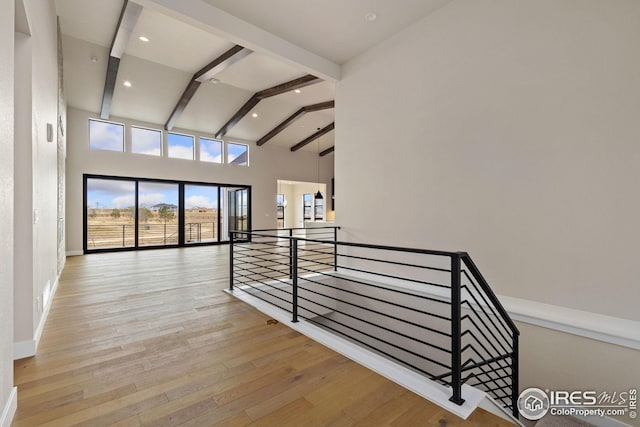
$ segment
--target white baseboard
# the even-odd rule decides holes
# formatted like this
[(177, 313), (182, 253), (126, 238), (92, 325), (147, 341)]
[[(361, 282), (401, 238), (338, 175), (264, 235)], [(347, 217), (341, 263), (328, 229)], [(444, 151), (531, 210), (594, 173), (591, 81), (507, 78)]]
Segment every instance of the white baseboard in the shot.
[(84, 255), (84, 252), (82, 251), (66, 251), (65, 255), (68, 256), (79, 256)]
[(14, 343), (14, 360), (16, 360), (28, 357), (32, 357), (36, 355), (37, 350), (48, 315), (56, 292), (58, 287), (60, 275), (55, 280), (53, 285), (50, 290), (47, 303), (43, 308), (43, 312), (38, 325), (34, 334), (34, 338), (31, 340), (27, 340)]
[(17, 387), (13, 387), (10, 393), (9, 397), (0, 417), (0, 427), (10, 427), (12, 423), (15, 413), (17, 409)]
[(588, 416), (590, 417), (582, 416), (574, 416), (578, 419), (584, 421), (597, 427), (631, 427), (630, 425), (615, 419), (608, 417)]
[(27, 340), (14, 343), (14, 360), (17, 360), (25, 358), (35, 356), (37, 348), (37, 344), (35, 339), (32, 340)]

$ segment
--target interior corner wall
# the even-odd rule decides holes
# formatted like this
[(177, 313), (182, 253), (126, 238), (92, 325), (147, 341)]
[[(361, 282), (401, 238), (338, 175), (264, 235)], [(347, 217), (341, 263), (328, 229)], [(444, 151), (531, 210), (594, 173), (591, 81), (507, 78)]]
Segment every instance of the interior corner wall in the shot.
[(10, 423), (13, 415), (8, 409), (11, 405), (11, 399), (13, 388), (13, 246), (14, 239), (12, 206), (14, 194), (13, 164), (14, 122), (13, 112), (14, 106), (14, 0), (0, 0), (0, 55), (3, 59), (0, 63), (0, 149), (3, 154), (3, 158), (0, 162), (0, 206), (4, 206), (3, 219), (0, 223), (0, 400), (0, 415), (6, 411), (8, 419), (3, 421)]
[[(69, 107), (67, 113), (66, 223), (67, 254), (81, 254), (83, 250), (83, 174), (89, 174), (227, 184), (248, 185), (252, 186), (252, 228), (258, 229), (277, 228), (276, 197), (278, 179), (297, 181), (315, 181), (317, 177), (318, 162), (316, 153), (303, 150), (293, 153), (289, 149), (271, 146), (257, 147), (254, 142), (230, 138), (228, 140), (248, 144), (250, 148), (249, 156), (250, 162), (249, 167), (152, 156), (148, 155), (89, 149), (88, 123), (90, 118), (99, 118), (99, 114)], [(162, 130), (162, 125), (137, 121), (119, 117), (110, 117), (111, 121), (124, 124), (128, 126), (133, 125)], [(323, 180), (330, 180), (332, 165), (327, 161), (320, 161), (320, 175)], [(201, 137), (213, 138), (213, 135), (184, 129), (175, 129), (173, 131)], [(131, 133), (126, 129), (125, 137)]]
[[(16, 254), (15, 267), (21, 280), (15, 282), (16, 297), (14, 301), (14, 313), (31, 317), (29, 322), (16, 317), (14, 328), (17, 356), (31, 355), (35, 350), (43, 322), (43, 315), (57, 282), (58, 273), (57, 264), (57, 148), (55, 128), (58, 122), (58, 76), (57, 21), (53, 3), (36, 0), (24, 0), (24, 8), (31, 32), (27, 40), (21, 40), (30, 44), (31, 56), (31, 68), (30, 79), (31, 101), (28, 114), (29, 128), (20, 130), (23, 137), (15, 144), (30, 144), (30, 155), (21, 155), (15, 166), (19, 172), (16, 176), (16, 185), (25, 191), (15, 196), (16, 209), (25, 215), (24, 221), (16, 222), (15, 234), (22, 239), (16, 239), (16, 247), (21, 255)], [(47, 135), (47, 124), (54, 126), (53, 138), (49, 142)], [(26, 117), (19, 117), (20, 124)], [(21, 100), (26, 105), (29, 101)]]
[[(469, 252), (497, 293), (627, 319), (640, 320), (640, 274), (638, 269), (640, 152), (640, 2), (633, 0), (453, 0), (438, 11), (388, 39), (345, 65), (336, 89), (336, 194), (341, 237), (354, 241)], [(541, 366), (522, 366), (542, 387), (560, 386), (550, 366), (552, 355)], [(592, 366), (622, 380), (630, 375), (640, 384), (640, 374), (629, 366), (611, 367), (602, 353), (602, 366)], [(542, 327), (533, 338), (541, 348), (552, 349)], [(583, 378), (582, 386), (607, 386)], [(606, 351), (617, 352), (620, 348), (611, 344)]]

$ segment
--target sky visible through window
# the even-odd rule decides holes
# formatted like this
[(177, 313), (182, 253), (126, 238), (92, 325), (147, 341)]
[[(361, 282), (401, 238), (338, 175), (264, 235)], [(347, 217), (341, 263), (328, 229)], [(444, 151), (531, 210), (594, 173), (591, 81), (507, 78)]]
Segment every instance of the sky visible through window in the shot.
[(157, 130), (148, 129), (135, 127), (131, 127), (131, 135), (132, 151), (133, 153), (150, 155), (161, 156), (162, 138), (162, 132)]
[(175, 158), (193, 160), (194, 158), (194, 138), (191, 136), (172, 133), (167, 133), (168, 157)]
[[(132, 181), (101, 179), (87, 179), (87, 207), (90, 209), (126, 209), (135, 205), (135, 183)], [(178, 206), (178, 188), (177, 184), (171, 184), (147, 182), (139, 182), (139, 206), (144, 207), (151, 207), (155, 205), (164, 203), (172, 205)]]
[(150, 208), (162, 204), (173, 205), (177, 210), (178, 204), (178, 184), (173, 184), (150, 182), (139, 182), (139, 194), (138, 198), (140, 207), (145, 207)]
[(89, 144), (91, 149), (97, 149), (124, 152), (124, 126), (119, 124), (104, 122), (96, 120), (89, 120)]
[(205, 138), (200, 138), (200, 160), (207, 162), (222, 163), (223, 158), (222, 155), (222, 141), (209, 139)]
[(227, 163), (232, 164), (243, 166), (248, 166), (248, 147), (242, 144), (228, 143), (227, 146)]
[(217, 187), (213, 186), (197, 186), (185, 185), (185, 209), (204, 208), (217, 209), (218, 195)]
[[(135, 205), (135, 183), (132, 181), (89, 178), (87, 182), (87, 208), (92, 209), (126, 209)], [(148, 208), (163, 203), (178, 206), (178, 184), (173, 184), (150, 182), (139, 182), (139, 206)], [(203, 186), (185, 185), (185, 209), (200, 208), (207, 208), (216, 209), (218, 205), (218, 186)]]

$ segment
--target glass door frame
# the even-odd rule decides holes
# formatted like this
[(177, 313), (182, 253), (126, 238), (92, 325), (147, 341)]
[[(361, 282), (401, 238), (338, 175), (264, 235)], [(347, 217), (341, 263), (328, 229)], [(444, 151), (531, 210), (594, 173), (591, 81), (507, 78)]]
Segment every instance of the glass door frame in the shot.
[[(228, 244), (228, 236), (223, 236), (221, 224), (222, 216), (222, 209), (227, 210), (228, 200), (222, 203), (222, 193), (228, 193), (227, 189), (239, 190), (243, 189), (247, 191), (247, 227), (251, 230), (252, 216), (252, 185), (228, 184), (211, 182), (189, 181), (132, 177), (87, 174), (83, 174), (83, 250), (85, 254), (92, 253), (141, 250), (152, 249), (187, 247)], [(135, 236), (135, 246), (88, 249), (88, 181), (91, 179), (113, 180), (120, 181), (133, 181), (135, 185), (135, 218), (134, 222)], [(141, 182), (172, 184), (178, 184), (178, 244), (139, 246), (138, 237), (140, 222), (138, 213), (139, 207), (139, 186)], [(218, 202), (217, 207), (217, 215), (218, 232), (215, 240), (204, 242), (185, 242), (185, 186), (217, 187)]]

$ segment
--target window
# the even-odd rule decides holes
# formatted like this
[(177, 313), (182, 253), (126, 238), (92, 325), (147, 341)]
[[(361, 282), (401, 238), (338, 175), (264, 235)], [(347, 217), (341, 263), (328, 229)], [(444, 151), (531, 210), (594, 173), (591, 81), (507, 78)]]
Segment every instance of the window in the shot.
[(160, 156), (162, 155), (162, 132), (158, 130), (149, 129), (131, 126), (131, 137), (132, 153)]
[(184, 239), (186, 244), (192, 244), (206, 242), (213, 242), (217, 241), (218, 229), (218, 187), (210, 185), (184, 185), (184, 204), (185, 210)]
[(251, 227), (251, 196), (250, 187), (210, 183), (196, 183), (181, 181), (84, 175), (84, 247), (85, 253), (97, 251), (131, 249), (151, 247), (183, 246), (218, 243), (229, 240), (229, 230), (245, 230)]
[(227, 143), (227, 163), (240, 166), (248, 166), (249, 164), (248, 153), (249, 155), (249, 150), (247, 145), (234, 143)]
[(313, 194), (304, 194), (303, 197), (303, 218), (305, 221), (309, 221), (313, 220), (313, 215)]
[(205, 138), (199, 138), (200, 146), (200, 161), (218, 163), (223, 163), (222, 141)]
[(285, 228), (285, 198), (284, 194), (277, 194), (276, 200), (277, 210), (277, 228)]
[(194, 137), (187, 135), (173, 133), (169, 132), (167, 135), (168, 157), (172, 158), (194, 160)]
[(125, 248), (135, 246), (135, 182), (130, 180), (88, 178), (85, 185), (86, 197), (86, 249)]
[(124, 152), (124, 125), (115, 123), (113, 123), (90, 119), (89, 122), (89, 145), (91, 149), (115, 151)]
[(138, 246), (152, 246), (175, 245), (179, 243), (178, 207), (179, 209), (179, 188), (178, 184), (149, 181), (138, 182), (138, 219), (139, 223), (138, 232)]
[(315, 221), (322, 221), (324, 218), (324, 199), (314, 199), (315, 205), (314, 209), (314, 213), (315, 217), (314, 216)]

